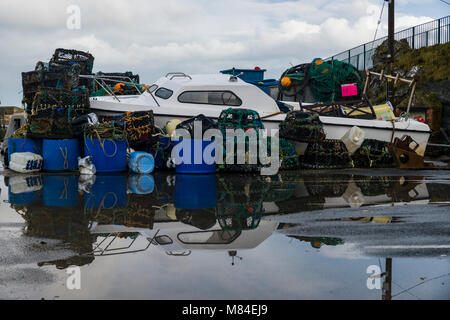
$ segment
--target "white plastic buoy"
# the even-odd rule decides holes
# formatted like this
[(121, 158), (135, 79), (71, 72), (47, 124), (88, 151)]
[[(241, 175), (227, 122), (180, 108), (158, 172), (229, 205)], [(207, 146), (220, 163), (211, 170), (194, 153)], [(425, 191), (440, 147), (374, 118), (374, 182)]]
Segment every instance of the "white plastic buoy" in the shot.
[(10, 169), (16, 172), (23, 173), (28, 173), (41, 171), (43, 164), (43, 157), (37, 154), (29, 152), (24, 152), (22, 153), (15, 153), (11, 154), (11, 159), (9, 165), (9, 169)]
[(341, 139), (346, 146), (349, 153), (351, 155), (357, 150), (361, 147), (362, 143), (364, 142), (365, 134), (363, 130), (356, 126), (354, 126), (346, 132), (346, 133)]

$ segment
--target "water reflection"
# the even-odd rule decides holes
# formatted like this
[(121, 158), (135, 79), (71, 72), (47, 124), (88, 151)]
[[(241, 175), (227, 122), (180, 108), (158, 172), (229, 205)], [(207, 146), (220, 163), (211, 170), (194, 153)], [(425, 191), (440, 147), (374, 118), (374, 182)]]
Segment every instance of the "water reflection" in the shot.
[[(25, 235), (34, 237), (60, 240), (75, 253), (71, 257), (39, 262), (39, 266), (54, 265), (60, 270), (72, 265), (82, 266), (93, 263), (102, 256), (114, 256), (161, 249), (168, 256), (183, 258), (198, 250), (212, 250), (221, 252), (229, 258), (231, 264), (242, 260), (241, 250), (256, 248), (274, 234), (279, 234), (308, 245), (314, 250), (332, 249), (351, 244), (355, 251), (367, 256), (386, 258), (386, 267), (392, 264), (391, 257), (414, 256), (438, 257), (449, 252), (448, 220), (436, 215), (424, 218), (422, 206), (432, 203), (446, 206), (450, 199), (450, 184), (436, 183), (421, 176), (367, 176), (359, 174), (330, 174), (286, 172), (270, 178), (257, 175), (179, 175), (160, 173), (153, 175), (99, 175), (90, 177), (61, 175), (47, 175), (13, 176), (9, 178), (8, 192), (10, 205), (26, 222)], [(419, 210), (395, 210), (404, 203), (416, 205)], [(390, 297), (389, 291), (383, 297)], [(389, 274), (384, 280), (389, 282)]]

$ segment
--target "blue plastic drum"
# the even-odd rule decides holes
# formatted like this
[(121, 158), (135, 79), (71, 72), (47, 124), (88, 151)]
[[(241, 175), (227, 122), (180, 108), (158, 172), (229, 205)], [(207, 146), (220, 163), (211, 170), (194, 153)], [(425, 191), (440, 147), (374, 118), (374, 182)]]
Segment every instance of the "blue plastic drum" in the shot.
[[(185, 142), (182, 140), (174, 141), (174, 147), (176, 170), (177, 173), (216, 173), (215, 153), (216, 143), (214, 140), (209, 141), (196, 139), (190, 139)], [(212, 163), (208, 163), (209, 161), (207, 157), (211, 157)], [(189, 154), (185, 156), (185, 152), (190, 153), (190, 156)]]
[(78, 158), (80, 155), (80, 145), (78, 139), (67, 139), (59, 140), (47, 139), (43, 139), (43, 151), (42, 155), (44, 160), (43, 169), (45, 171), (49, 171), (53, 172), (60, 171), (73, 171), (78, 170)]
[(73, 207), (79, 205), (78, 182), (78, 176), (64, 176), (60, 175), (56, 176), (49, 176), (44, 176), (44, 184), (43, 188), (42, 195), (44, 206), (53, 207)]
[(92, 160), (98, 173), (109, 173), (126, 171), (127, 167), (127, 143), (126, 139), (122, 140), (101, 140), (94, 138), (84, 138), (84, 156), (92, 156)]
[(8, 161), (10, 161), (10, 158), (12, 153), (21, 152), (31, 152), (37, 154), (42, 155), (42, 139), (28, 139), (12, 138), (8, 138)]
[(85, 193), (84, 198), (84, 205), (86, 210), (108, 209), (119, 208), (127, 208), (127, 177), (124, 175), (97, 175), (95, 182), (91, 189), (91, 193)]
[(175, 207), (185, 209), (196, 209), (215, 208), (217, 204), (217, 198), (216, 175), (214, 174), (202, 175), (176, 174), (175, 197)]

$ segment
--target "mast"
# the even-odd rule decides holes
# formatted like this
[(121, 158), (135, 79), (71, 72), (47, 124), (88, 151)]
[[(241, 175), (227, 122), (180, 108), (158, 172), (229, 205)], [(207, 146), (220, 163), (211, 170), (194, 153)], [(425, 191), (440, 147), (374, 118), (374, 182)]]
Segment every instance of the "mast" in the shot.
[[(395, 13), (394, 0), (384, 0), (389, 3), (388, 12), (388, 59), (387, 74), (392, 74), (393, 69), (394, 57), (394, 33), (395, 25), (394, 21), (395, 17)], [(392, 81), (387, 81), (387, 100), (390, 101), (393, 96), (393, 85)]]

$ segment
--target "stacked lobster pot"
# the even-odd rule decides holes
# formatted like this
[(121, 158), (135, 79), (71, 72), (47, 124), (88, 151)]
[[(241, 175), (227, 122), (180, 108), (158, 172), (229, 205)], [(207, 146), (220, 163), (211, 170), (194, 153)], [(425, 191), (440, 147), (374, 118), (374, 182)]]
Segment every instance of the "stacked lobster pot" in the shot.
[(301, 160), (301, 166), (305, 168), (315, 169), (332, 168), (350, 168), (352, 165), (349, 153), (344, 143), (340, 140), (333, 140), (327, 139), (322, 124), (318, 115), (299, 111), (292, 111), (287, 114), (286, 118), (280, 125), (280, 137), (292, 141), (308, 143), (305, 153)]
[[(261, 120), (259, 114), (255, 111), (248, 109), (237, 109), (229, 108), (221, 112), (218, 121), (218, 128), (221, 132), (224, 138), (223, 154), (224, 158), (223, 164), (218, 166), (219, 171), (228, 172), (258, 172), (263, 165), (257, 157), (259, 153), (259, 137), (260, 133), (259, 130), (264, 128)], [(242, 130), (247, 134), (243, 136), (237, 134), (231, 136), (226, 134), (228, 129), (237, 130)], [(227, 145), (233, 146), (235, 150), (227, 150)], [(245, 147), (244, 154), (240, 151), (239, 147)], [(249, 130), (254, 130), (254, 133), (248, 134)]]
[[(94, 58), (91, 54), (75, 50), (57, 49), (48, 63), (39, 61), (33, 71), (22, 73), (22, 81), (24, 98), (23, 100), (28, 120), (28, 124), (21, 128), (15, 138), (23, 139), (23, 145), (34, 145), (33, 156), (24, 153), (21, 157), (34, 165), (18, 168), (9, 166), (16, 171), (23, 172), (37, 171), (41, 169), (48, 171), (72, 171), (78, 169), (78, 158), (81, 153), (79, 139), (83, 134), (83, 126), (87, 123), (96, 121), (96, 115), (90, 115), (89, 83), (84, 83), (80, 76), (84, 74), (91, 74)], [(36, 155), (43, 159), (43, 165), (37, 169)], [(32, 150), (17, 150), (14, 152), (23, 152)], [(16, 159), (17, 155), (12, 158)]]

